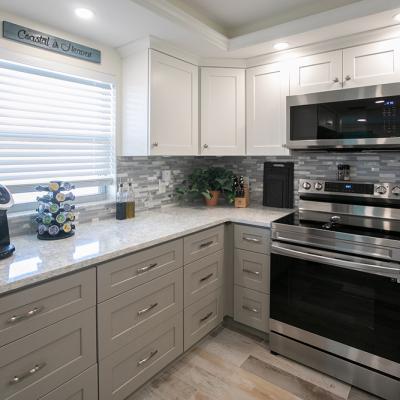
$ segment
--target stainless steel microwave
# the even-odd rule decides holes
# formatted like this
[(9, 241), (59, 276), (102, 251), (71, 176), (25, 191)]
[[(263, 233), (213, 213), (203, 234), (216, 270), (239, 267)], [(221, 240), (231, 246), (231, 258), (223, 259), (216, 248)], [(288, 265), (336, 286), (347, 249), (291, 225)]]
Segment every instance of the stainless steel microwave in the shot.
[(288, 96), (287, 101), (287, 147), (291, 149), (378, 149), (400, 149), (400, 83), (356, 88), (294, 96)]

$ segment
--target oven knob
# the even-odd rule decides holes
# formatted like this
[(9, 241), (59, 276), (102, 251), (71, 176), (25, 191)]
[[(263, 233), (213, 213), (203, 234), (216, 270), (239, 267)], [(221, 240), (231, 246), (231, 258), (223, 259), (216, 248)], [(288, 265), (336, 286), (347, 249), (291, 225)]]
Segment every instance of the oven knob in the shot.
[(386, 194), (387, 190), (386, 187), (382, 186), (378, 186), (376, 189), (376, 192), (381, 195), (382, 195)]
[(392, 194), (398, 196), (400, 195), (400, 186), (395, 186), (392, 190)]
[(302, 185), (305, 190), (309, 190), (311, 188), (311, 184), (308, 182), (304, 182), (303, 185)]
[(323, 189), (323, 184), (321, 182), (317, 182), (316, 184), (315, 182), (315, 189), (319, 191)]

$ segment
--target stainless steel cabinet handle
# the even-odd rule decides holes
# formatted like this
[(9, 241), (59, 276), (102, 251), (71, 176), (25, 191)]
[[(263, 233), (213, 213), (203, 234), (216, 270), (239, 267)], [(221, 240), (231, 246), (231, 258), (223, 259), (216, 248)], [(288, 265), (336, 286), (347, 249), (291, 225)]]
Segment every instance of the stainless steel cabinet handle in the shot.
[(209, 241), (201, 244), (200, 245), (199, 247), (202, 248), (208, 247), (212, 245), (214, 243), (213, 241)]
[(338, 83), (339, 82), (339, 78), (337, 77), (336, 76), (333, 80), (333, 83)]
[(351, 80), (351, 76), (350, 75), (346, 75), (345, 80), (347, 81)]
[(154, 147), (158, 147), (158, 142), (153, 142), (152, 145)]
[(260, 272), (258, 271), (254, 271), (247, 269), (243, 269), (243, 272), (250, 274), (252, 274), (258, 276), (260, 275)]
[(207, 315), (200, 319), (200, 323), (204, 322), (208, 319), (213, 315), (213, 312), (208, 313)]
[(209, 274), (204, 277), (200, 279), (200, 282), (203, 282), (211, 278), (211, 277), (215, 274), (211, 273)]
[(12, 385), (19, 383), (30, 376), (34, 375), (36, 373), (42, 369), (46, 366), (46, 363), (42, 363), (34, 366), (34, 367), (18, 376), (15, 376), (8, 382)]
[(155, 356), (158, 352), (158, 350), (155, 350), (151, 352), (148, 356), (141, 360), (136, 363), (138, 364), (136, 365), (141, 366), (146, 363)]
[(253, 313), (259, 313), (259, 310), (256, 308), (250, 307), (246, 305), (243, 305), (242, 308), (247, 311), (249, 311)]
[(142, 309), (137, 312), (138, 316), (142, 315), (148, 312), (158, 306), (158, 303), (153, 303), (155, 304), (152, 304), (146, 308)]
[(42, 307), (34, 307), (33, 309), (24, 314), (18, 315), (14, 315), (6, 321), (11, 324), (16, 323), (21, 321), (32, 317), (36, 315), (41, 312), (44, 308)]
[(248, 237), (243, 237), (243, 240), (255, 243), (261, 243), (261, 240), (259, 239)]
[(137, 273), (140, 274), (146, 272), (151, 269), (155, 268), (158, 264), (159, 263), (153, 263), (153, 264), (137, 269)]

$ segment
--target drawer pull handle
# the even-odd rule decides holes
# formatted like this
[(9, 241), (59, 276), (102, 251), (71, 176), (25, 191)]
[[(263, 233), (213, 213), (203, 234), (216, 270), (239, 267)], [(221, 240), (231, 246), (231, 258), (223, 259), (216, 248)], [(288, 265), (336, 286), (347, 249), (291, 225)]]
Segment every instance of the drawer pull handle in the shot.
[(19, 376), (15, 376), (11, 379), (9, 383), (12, 385), (19, 383), (25, 379), (33, 375), (42, 369), (46, 366), (46, 363), (42, 363), (36, 365), (32, 368)]
[(155, 356), (158, 352), (158, 350), (155, 350), (151, 352), (148, 356), (141, 360), (136, 363), (138, 364), (136, 365), (141, 366), (146, 363)]
[(209, 242), (202, 243), (200, 246), (201, 249), (204, 248), (211, 246), (214, 242), (215, 241), (207, 241)]
[(208, 319), (213, 315), (213, 312), (208, 313), (207, 315), (200, 319), (200, 323), (203, 323), (204, 322)]
[(259, 239), (248, 237), (243, 237), (243, 240), (250, 242), (257, 243), (261, 243), (261, 240)]
[(137, 273), (140, 274), (148, 271), (154, 268), (158, 265), (158, 263), (155, 263), (151, 264), (147, 266), (137, 269)]
[(242, 308), (247, 311), (254, 313), (257, 313), (258, 315), (259, 311), (257, 308), (249, 307), (249, 306), (243, 305)]
[(148, 312), (158, 306), (158, 303), (153, 303), (155, 304), (152, 304), (148, 307), (138, 311), (138, 313), (137, 311), (138, 316), (142, 315)]
[(247, 269), (243, 269), (243, 272), (250, 274), (252, 274), (258, 276), (260, 275), (260, 272), (258, 271), (254, 271)]
[(43, 309), (43, 307), (34, 307), (33, 309), (24, 314), (18, 315), (14, 315), (10, 318), (9, 318), (7, 322), (11, 324), (16, 323), (21, 321), (32, 317), (36, 315), (42, 311)]
[(211, 273), (209, 274), (204, 277), (200, 279), (200, 282), (203, 282), (211, 278), (211, 277), (215, 274)]

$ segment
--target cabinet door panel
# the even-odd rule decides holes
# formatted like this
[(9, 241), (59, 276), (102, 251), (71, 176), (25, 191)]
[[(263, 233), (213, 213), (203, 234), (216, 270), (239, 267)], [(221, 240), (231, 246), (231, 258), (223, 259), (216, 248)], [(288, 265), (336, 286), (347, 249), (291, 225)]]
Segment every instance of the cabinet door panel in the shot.
[(245, 72), (243, 69), (223, 68), (203, 68), (201, 72), (201, 108), (202, 112), (201, 123), (201, 154), (206, 155), (245, 155)]
[(389, 83), (398, 82), (400, 78), (400, 39), (394, 39), (345, 49), (343, 52), (343, 66), (344, 88), (348, 88)]
[(170, 56), (151, 50), (150, 55), (150, 97), (149, 101), (150, 107), (150, 131), (150, 154), (155, 155), (198, 155), (198, 67)]
[(290, 69), (290, 95), (304, 94), (323, 91), (342, 89), (342, 50), (338, 50), (336, 51), (328, 52), (300, 58), (294, 60)]
[(289, 94), (289, 74), (285, 66), (280, 63), (251, 68), (246, 71), (247, 103), (247, 154), (252, 155), (287, 155), (289, 151), (282, 146), (286, 143), (286, 98)]

